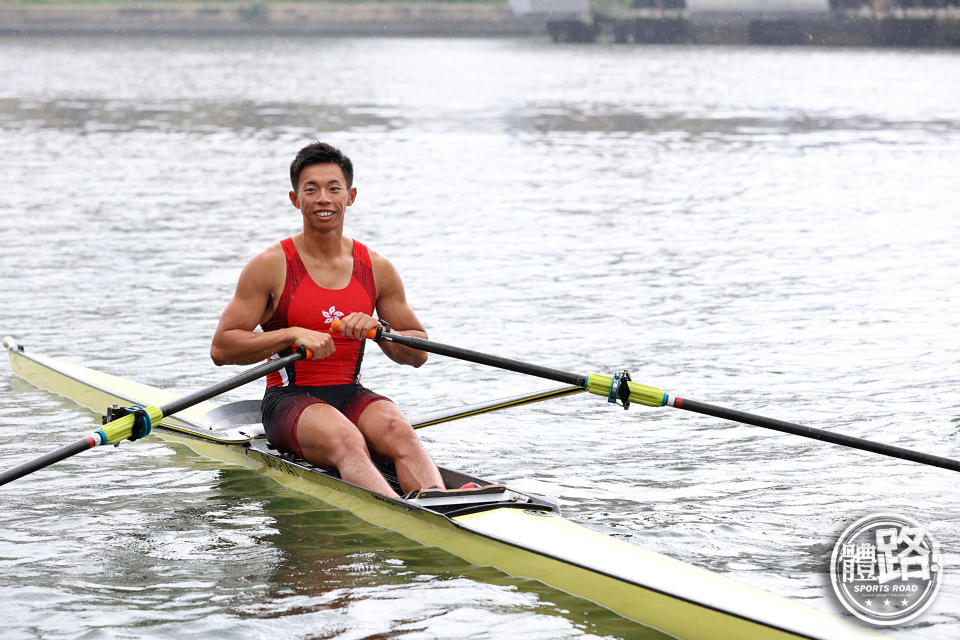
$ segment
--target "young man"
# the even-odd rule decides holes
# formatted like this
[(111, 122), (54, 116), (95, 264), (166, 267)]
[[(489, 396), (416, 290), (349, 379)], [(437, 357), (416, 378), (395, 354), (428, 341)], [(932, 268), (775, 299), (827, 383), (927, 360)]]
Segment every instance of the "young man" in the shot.
[[(381, 324), (372, 316), (375, 311), (394, 333), (427, 338), (426, 332), (406, 300), (401, 278), (391, 262), (343, 234), (344, 215), (356, 198), (351, 161), (335, 147), (319, 142), (303, 147), (291, 165), (291, 203), (302, 213), (303, 231), (257, 254), (243, 269), (234, 294), (222, 314), (211, 345), (211, 357), (216, 364), (249, 364), (290, 353), (292, 346), (305, 346), (314, 355), (268, 377), (262, 412), (268, 441), (281, 451), (292, 453), (319, 466), (336, 469), (344, 480), (392, 497), (398, 496), (375, 467), (373, 457), (393, 460), (404, 492), (431, 486), (444, 487), (438, 469), (421, 445), (408, 420), (392, 401), (358, 384), (366, 333)], [(420, 367), (427, 359), (426, 353), (381, 341), (380, 348), (395, 362)], [(330, 331), (334, 319), (340, 320), (340, 334)]]

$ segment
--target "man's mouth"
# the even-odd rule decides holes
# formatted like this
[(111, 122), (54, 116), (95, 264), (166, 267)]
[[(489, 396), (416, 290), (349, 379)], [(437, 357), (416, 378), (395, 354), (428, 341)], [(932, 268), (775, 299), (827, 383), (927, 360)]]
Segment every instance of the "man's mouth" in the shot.
[(321, 218), (326, 218), (330, 217), (335, 213), (332, 211), (318, 211), (313, 214)]

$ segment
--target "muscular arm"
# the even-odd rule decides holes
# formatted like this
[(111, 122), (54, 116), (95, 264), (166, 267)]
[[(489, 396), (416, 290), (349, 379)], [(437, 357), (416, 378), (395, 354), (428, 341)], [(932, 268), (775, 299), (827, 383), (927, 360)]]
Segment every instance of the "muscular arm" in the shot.
[[(371, 258), (378, 294), (377, 309), (378, 315), (392, 326), (393, 332), (426, 339), (428, 336), (423, 326), (407, 301), (402, 281), (398, 272), (390, 262), (375, 252), (371, 251)], [(395, 362), (420, 368), (427, 360), (427, 353), (384, 341), (379, 344), (384, 353)]]
[(302, 345), (313, 351), (313, 359), (321, 359), (333, 353), (333, 341), (329, 335), (294, 327), (265, 332), (254, 331), (258, 325), (267, 320), (273, 311), (272, 302), (281, 293), (285, 274), (285, 265), (282, 249), (276, 245), (252, 259), (242, 271), (233, 297), (224, 309), (212, 341), (210, 355), (216, 365), (256, 363), (291, 345)]

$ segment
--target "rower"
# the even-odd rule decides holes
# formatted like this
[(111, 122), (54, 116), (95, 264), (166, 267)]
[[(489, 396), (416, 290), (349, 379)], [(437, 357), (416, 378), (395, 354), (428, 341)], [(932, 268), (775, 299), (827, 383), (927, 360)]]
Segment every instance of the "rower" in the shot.
[[(302, 231), (272, 246), (253, 258), (241, 272), (234, 294), (222, 314), (211, 344), (211, 357), (216, 364), (250, 364), (264, 359), (275, 360), (303, 345), (311, 355), (269, 375), (261, 415), (269, 442), (281, 452), (293, 454), (318, 466), (338, 471), (344, 480), (391, 497), (399, 497), (375, 466), (374, 458), (393, 461), (402, 490), (409, 493), (425, 487), (444, 487), (439, 470), (422, 446), (407, 418), (391, 400), (359, 384), (366, 333), (379, 326), (396, 334), (426, 339), (426, 331), (407, 301), (399, 273), (386, 258), (343, 233), (346, 211), (356, 200), (352, 161), (338, 149), (319, 141), (301, 148), (290, 168), (290, 202), (302, 214)], [(428, 359), (425, 352), (382, 341), (378, 346), (396, 363), (418, 367)], [(330, 329), (336, 319), (340, 331)]]

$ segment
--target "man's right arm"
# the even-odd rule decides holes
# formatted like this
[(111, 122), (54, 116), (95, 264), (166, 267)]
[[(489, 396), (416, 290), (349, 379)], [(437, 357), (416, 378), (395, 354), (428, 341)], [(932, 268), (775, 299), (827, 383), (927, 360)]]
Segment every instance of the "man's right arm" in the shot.
[[(234, 295), (223, 311), (212, 341), (210, 355), (216, 365), (233, 364), (251, 364), (263, 361), (273, 354), (293, 345), (306, 346), (313, 354), (313, 359), (322, 359), (332, 354), (335, 349), (330, 335), (297, 327), (292, 327), (264, 332), (255, 331), (256, 327), (270, 317), (272, 296), (279, 296), (282, 290), (285, 268), (282, 249), (273, 247), (252, 259), (242, 271)], [(278, 276), (281, 289), (277, 290)]]

